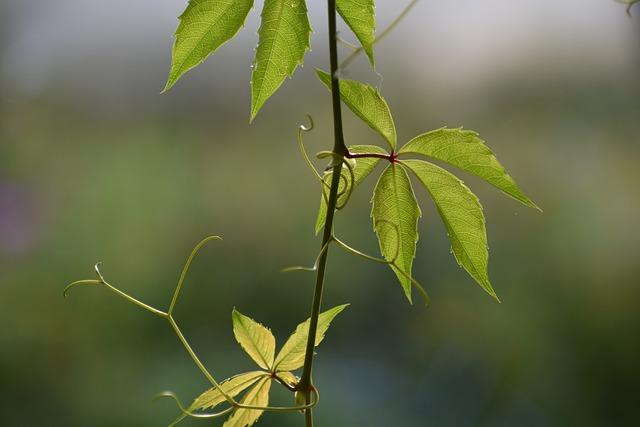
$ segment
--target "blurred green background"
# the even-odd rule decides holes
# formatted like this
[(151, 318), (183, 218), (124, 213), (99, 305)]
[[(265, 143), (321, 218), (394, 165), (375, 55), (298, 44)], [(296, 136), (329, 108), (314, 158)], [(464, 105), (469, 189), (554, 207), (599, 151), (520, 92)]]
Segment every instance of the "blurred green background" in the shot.
[[(273, 327), (279, 343), (308, 315), (313, 278), (309, 273), (278, 273), (286, 265), (312, 264), (320, 243), (312, 232), (320, 192), (296, 149), (295, 132), (308, 110), (315, 118), (317, 128), (306, 137), (310, 152), (331, 147), (330, 98), (311, 71), (327, 64), (324, 2), (308, 2), (315, 33), (305, 66), (271, 99), (252, 126), (248, 126), (250, 65), (255, 47), (258, 10), (253, 11), (244, 31), (199, 69), (192, 71), (168, 94), (160, 95), (169, 66), (172, 37), (184, 0), (89, 1), (1, 0), (0, 7), (0, 411), (6, 426), (165, 426), (177, 412), (171, 401), (151, 402), (153, 394), (170, 388), (188, 401), (207, 386), (165, 323), (98, 288), (79, 289), (63, 300), (62, 286), (76, 279), (93, 278), (92, 264), (100, 260), (109, 281), (154, 306), (166, 307), (186, 255), (203, 236), (217, 233), (226, 239), (205, 248), (193, 267), (177, 310), (178, 321), (210, 369), (219, 379), (253, 367), (232, 337), (230, 313), (233, 307)], [(422, 1), (392, 35), (377, 46), (378, 75), (370, 71), (363, 56), (345, 74), (379, 85), (392, 108), (401, 141), (434, 127), (463, 125), (480, 133), (524, 189), (544, 210), (544, 215), (524, 208), (473, 177), (463, 176), (484, 203), (491, 251), (490, 275), (503, 304), (497, 305), (460, 269), (450, 254), (445, 230), (425, 193), (417, 190), (423, 209), (415, 274), (432, 294), (433, 307), (409, 306), (389, 269), (332, 250), (324, 306), (353, 303), (335, 322), (318, 353), (315, 378), (323, 399), (316, 413), (318, 426), (637, 426), (640, 397), (640, 264), (639, 260), (640, 160), (640, 20), (624, 15), (624, 7), (609, 0), (524, 1)], [(338, 217), (337, 233), (367, 252), (378, 252), (369, 217), (370, 177)], [(378, 136), (345, 111), (347, 142), (382, 144)], [(265, 414), (260, 426), (301, 426), (300, 414)], [(389, 23), (406, 2), (378, 1), (379, 28)], [(210, 421), (187, 421), (184, 425), (221, 425)], [(274, 400), (289, 404), (287, 395)]]

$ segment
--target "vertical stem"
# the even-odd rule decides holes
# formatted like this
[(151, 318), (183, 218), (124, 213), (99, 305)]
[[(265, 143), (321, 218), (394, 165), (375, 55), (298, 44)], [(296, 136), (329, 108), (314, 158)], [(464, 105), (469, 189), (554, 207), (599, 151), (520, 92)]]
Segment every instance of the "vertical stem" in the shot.
[[(338, 155), (334, 160), (331, 183), (327, 205), (327, 212), (322, 239), (321, 248), (325, 247), (331, 239), (334, 217), (338, 196), (338, 190), (342, 168), (342, 162), (344, 155), (348, 153), (343, 135), (341, 109), (338, 74), (337, 34), (336, 23), (336, 5), (335, 0), (327, 0), (330, 61), (332, 84), (332, 98), (334, 129), (334, 143), (333, 152)], [(303, 371), (299, 386), (299, 391), (305, 394), (307, 404), (311, 402), (312, 367), (318, 319), (321, 305), (325, 273), (329, 249), (327, 248), (321, 254), (319, 259), (313, 298)], [(306, 427), (313, 427), (312, 409), (306, 409), (305, 414), (305, 421)]]

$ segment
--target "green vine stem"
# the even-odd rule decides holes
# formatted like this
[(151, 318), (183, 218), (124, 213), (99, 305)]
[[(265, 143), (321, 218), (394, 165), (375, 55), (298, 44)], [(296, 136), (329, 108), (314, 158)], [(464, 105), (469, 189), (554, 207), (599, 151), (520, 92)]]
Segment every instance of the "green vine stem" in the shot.
[[(314, 352), (314, 347), (321, 304), (324, 284), (326, 265), (329, 251), (327, 246), (332, 237), (333, 221), (337, 203), (339, 186), (344, 156), (348, 153), (343, 134), (338, 72), (337, 34), (336, 21), (336, 0), (327, 0), (328, 12), (328, 22), (330, 61), (330, 69), (332, 81), (332, 90), (331, 88), (334, 126), (334, 144), (333, 151), (336, 156), (333, 163), (332, 178), (327, 206), (327, 213), (325, 221), (321, 249), (327, 247), (321, 253), (318, 261), (307, 342), (302, 375), (298, 387), (308, 405), (311, 401), (312, 379), (312, 368)], [(313, 427), (312, 407), (305, 410), (305, 427)]]
[[(195, 413), (185, 409), (179, 399), (171, 392), (163, 392), (157, 397), (171, 397), (176, 403), (182, 413), (180, 417), (171, 424), (174, 425), (185, 417), (206, 418), (211, 418), (223, 416), (235, 409), (249, 409), (276, 412), (292, 412), (310, 409), (319, 403), (320, 396), (318, 390), (311, 386), (309, 394), (310, 398), (305, 404), (293, 406), (266, 406), (246, 405), (239, 402), (229, 395), (204, 365), (191, 346), (179, 327), (173, 316), (173, 312), (187, 274), (193, 260), (203, 246), (214, 240), (223, 240), (218, 236), (209, 236), (198, 243), (191, 252), (184, 266), (174, 292), (169, 308), (166, 312), (146, 304), (122, 291), (105, 280), (100, 268), (100, 263), (96, 264), (94, 268), (99, 279), (75, 281), (65, 287), (63, 294), (66, 298), (70, 291), (79, 286), (103, 286), (118, 296), (143, 309), (167, 321), (192, 360), (212, 386), (219, 390), (221, 394), (230, 406), (219, 412), (209, 414)], [(296, 391), (274, 373), (272, 377), (290, 391)]]

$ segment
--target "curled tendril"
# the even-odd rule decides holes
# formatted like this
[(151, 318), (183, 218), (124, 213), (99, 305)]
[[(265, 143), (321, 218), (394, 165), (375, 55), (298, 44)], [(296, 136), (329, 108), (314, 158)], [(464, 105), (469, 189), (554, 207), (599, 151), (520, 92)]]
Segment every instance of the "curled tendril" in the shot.
[[(331, 186), (326, 182), (328, 178), (332, 176), (331, 172), (327, 172), (323, 178), (322, 194), (324, 201), (328, 206), (329, 202), (329, 196), (327, 190)], [(349, 184), (348, 180), (345, 176), (341, 174), (340, 179), (341, 181), (339, 187), (342, 187), (342, 190), (339, 191), (336, 196), (338, 200), (347, 193), (347, 189), (349, 188)], [(341, 209), (343, 206), (340, 207), (336, 206), (336, 209)]]
[[(346, 195), (340, 204), (340, 197), (338, 198), (338, 202), (335, 209), (339, 210), (345, 207), (349, 200), (353, 192), (355, 185), (355, 174), (352, 166), (350, 162), (343, 158), (342, 161), (343, 165), (346, 165), (347, 169), (348, 169), (351, 180), (351, 185), (347, 180), (346, 184)], [(341, 172), (341, 177), (343, 176)]]
[(80, 280), (71, 283), (64, 288), (63, 292), (63, 296), (66, 298), (71, 290), (77, 286), (96, 285), (102, 285), (103, 283), (99, 280)]
[[(328, 171), (335, 167), (339, 161), (344, 167), (345, 165), (349, 175), (349, 179), (342, 174), (342, 170), (341, 168), (340, 179), (344, 181), (343, 189), (338, 192), (337, 197), (338, 201), (336, 206), (336, 210), (339, 210), (345, 207), (349, 200), (353, 192), (355, 185), (355, 175), (352, 164), (347, 159), (340, 155), (331, 151), (322, 151), (316, 154), (316, 157), (320, 159), (331, 157), (332, 160), (327, 167), (327, 171)], [(323, 198), (328, 205), (328, 195), (326, 194), (325, 187), (329, 187), (326, 180), (332, 174), (326, 173), (322, 180), (323, 184)]]
[(288, 267), (281, 270), (281, 272), (305, 271), (311, 272), (315, 272), (317, 269), (320, 257), (326, 252), (331, 241), (328, 241), (321, 249), (315, 260), (313, 267), (306, 267), (300, 266)]
[(307, 113), (306, 116), (309, 122), (309, 126), (301, 125), (298, 128), (297, 135), (297, 139), (300, 150), (307, 164), (317, 178), (325, 185), (327, 185), (324, 181), (322, 176), (317, 170), (313, 164), (305, 149), (304, 142), (303, 133), (312, 131), (314, 127), (314, 123), (313, 119), (311, 115)]
[[(431, 300), (428, 294), (424, 288), (416, 279), (397, 264), (397, 259), (399, 255), (399, 239), (396, 239), (398, 242), (395, 255), (390, 260), (388, 259), (371, 256), (348, 245), (333, 235), (332, 236), (330, 241), (334, 241), (341, 248), (350, 253), (371, 261), (392, 266), (411, 282), (412, 286), (417, 290), (423, 299), (426, 306), (430, 305)], [(399, 229), (397, 225), (385, 220), (381, 220), (377, 222), (386, 222), (393, 226), (397, 233), (399, 233)]]
[(281, 406), (277, 407), (271, 406), (258, 406), (241, 404), (236, 402), (223, 410), (216, 412), (194, 412), (184, 406), (178, 396), (173, 391), (164, 391), (155, 396), (154, 400), (165, 398), (169, 398), (173, 400), (181, 413), (168, 427), (175, 426), (187, 417), (204, 419), (217, 418), (226, 415), (235, 410), (240, 409), (256, 410), (276, 412), (292, 412), (301, 411), (315, 407), (320, 402), (320, 395), (317, 389), (312, 386), (311, 391), (313, 398), (309, 404), (293, 406)]
[(164, 398), (169, 398), (173, 400), (178, 408), (182, 413), (180, 416), (169, 425), (170, 427), (176, 425), (186, 417), (206, 419), (220, 417), (225, 415), (233, 411), (234, 407), (232, 406), (218, 412), (208, 413), (195, 412), (191, 411), (184, 406), (181, 401), (175, 393), (171, 391), (164, 391), (155, 396), (153, 400), (158, 400)]
[(313, 400), (306, 405), (290, 406), (262, 406), (246, 405), (238, 402), (225, 391), (202, 363), (186, 339), (173, 317), (172, 313), (183, 285), (186, 276), (193, 260), (202, 247), (212, 240), (223, 240), (218, 236), (209, 236), (198, 243), (191, 252), (183, 268), (174, 292), (168, 311), (164, 312), (142, 302), (113, 286), (106, 281), (100, 269), (100, 262), (93, 267), (99, 279), (75, 281), (65, 287), (63, 293), (66, 298), (71, 289), (77, 286), (86, 285), (102, 285), (117, 295), (141, 308), (167, 320), (171, 327), (194, 362), (214, 388), (218, 390), (230, 406), (224, 410), (216, 413), (195, 413), (185, 408), (175, 394), (171, 392), (164, 392), (157, 396), (159, 398), (164, 397), (173, 398), (183, 414), (170, 425), (175, 425), (186, 417), (203, 418), (215, 418), (226, 414), (236, 409), (261, 410), (275, 412), (294, 412), (312, 408), (318, 404), (320, 397), (318, 390), (312, 386)]

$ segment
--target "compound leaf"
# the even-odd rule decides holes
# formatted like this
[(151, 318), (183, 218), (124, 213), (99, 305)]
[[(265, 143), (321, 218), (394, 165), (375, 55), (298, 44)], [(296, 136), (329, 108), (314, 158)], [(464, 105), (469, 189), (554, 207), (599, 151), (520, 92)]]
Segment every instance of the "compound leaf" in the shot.
[[(367, 158), (361, 158), (349, 159), (351, 163), (355, 180), (355, 186), (359, 185), (371, 172), (379, 162), (380, 158), (369, 157)], [(322, 188), (323, 194), (321, 194), (320, 206), (315, 227), (316, 235), (321, 231), (324, 226), (327, 212), (327, 206), (328, 190), (323, 183)], [(380, 147), (372, 145), (355, 145), (349, 147), (349, 152), (353, 154), (361, 154), (368, 153), (388, 155), (386, 151)], [(349, 172), (347, 166), (343, 165), (342, 173), (345, 179), (340, 181), (338, 192), (343, 194), (338, 199), (338, 205), (343, 204), (347, 196), (346, 191), (346, 185), (351, 185), (350, 181), (351, 177)], [(331, 182), (332, 171), (327, 171), (322, 178), (326, 184)]]
[(402, 163), (412, 170), (430, 194), (445, 225), (451, 244), (452, 251), (457, 261), (478, 283), (489, 294), (496, 299), (498, 298), (490, 283), (488, 275), (488, 252), (485, 220), (481, 205), (478, 199), (462, 181), (447, 171), (431, 163), (419, 160), (407, 160)]
[[(372, 86), (357, 81), (345, 79), (340, 79), (339, 83), (341, 99), (353, 112), (378, 133), (388, 142), (392, 150), (395, 150), (397, 142), (397, 136), (395, 127), (391, 113), (387, 103), (377, 90)], [(320, 70), (316, 70), (318, 77), (325, 86), (330, 90), (332, 86), (330, 74)]]
[[(266, 372), (262, 371), (254, 371), (237, 375), (222, 382), (220, 385), (227, 395), (234, 397), (255, 383), (261, 378), (270, 375)], [(195, 399), (189, 409), (190, 411), (199, 410), (211, 409), (226, 401), (226, 399), (217, 387), (213, 387), (203, 393)]]
[(540, 208), (524, 194), (477, 133), (469, 130), (442, 128), (415, 137), (400, 149), (399, 154), (419, 154), (448, 163), (480, 177), (513, 198), (525, 205), (539, 210)]
[[(246, 393), (241, 402), (243, 405), (258, 406), (263, 407), (268, 405), (269, 399), (269, 393), (271, 385), (271, 378), (262, 378), (253, 388)], [(233, 413), (229, 419), (223, 424), (223, 427), (248, 427), (253, 425), (263, 413), (263, 410), (238, 408)]]
[(416, 250), (416, 244), (418, 239), (417, 224), (418, 219), (421, 215), (410, 181), (404, 169), (395, 162), (384, 170), (374, 190), (371, 216), (373, 220), (374, 230), (378, 238), (381, 251), (386, 260), (392, 262), (391, 267), (396, 274), (410, 302), (411, 302), (411, 280), (407, 275), (411, 275), (412, 265)]
[(213, 53), (223, 44), (235, 36), (242, 26), (250, 10), (253, 6), (253, 0), (190, 0), (183, 14), (179, 17), (180, 23), (175, 34), (176, 38), (172, 50), (172, 64), (164, 91), (169, 90), (183, 74), (203, 62), (209, 55)]
[(238, 342), (250, 357), (263, 369), (269, 369), (273, 363), (275, 350), (275, 339), (270, 330), (257, 322), (234, 309), (232, 313), (233, 329), (235, 337)]
[(336, 4), (337, 10), (345, 22), (357, 37), (369, 59), (372, 66), (375, 67), (373, 48), (375, 37), (375, 9), (374, 0), (336, 0)]
[(253, 67), (252, 78), (252, 95), (251, 120), (253, 120), (268, 98), (280, 87), (287, 76), (292, 76), (298, 64), (302, 64), (305, 52), (309, 48), (311, 28), (308, 20), (305, 0), (265, 0), (262, 13), (262, 21), (259, 30), (259, 42)]
[[(304, 363), (304, 358), (309, 330), (310, 318), (298, 325), (293, 333), (285, 343), (275, 359), (273, 370), (282, 371), (290, 371), (300, 368)], [(324, 338), (324, 335), (329, 327), (332, 320), (350, 304), (345, 304), (337, 306), (324, 312), (319, 315), (314, 345), (318, 346)]]

